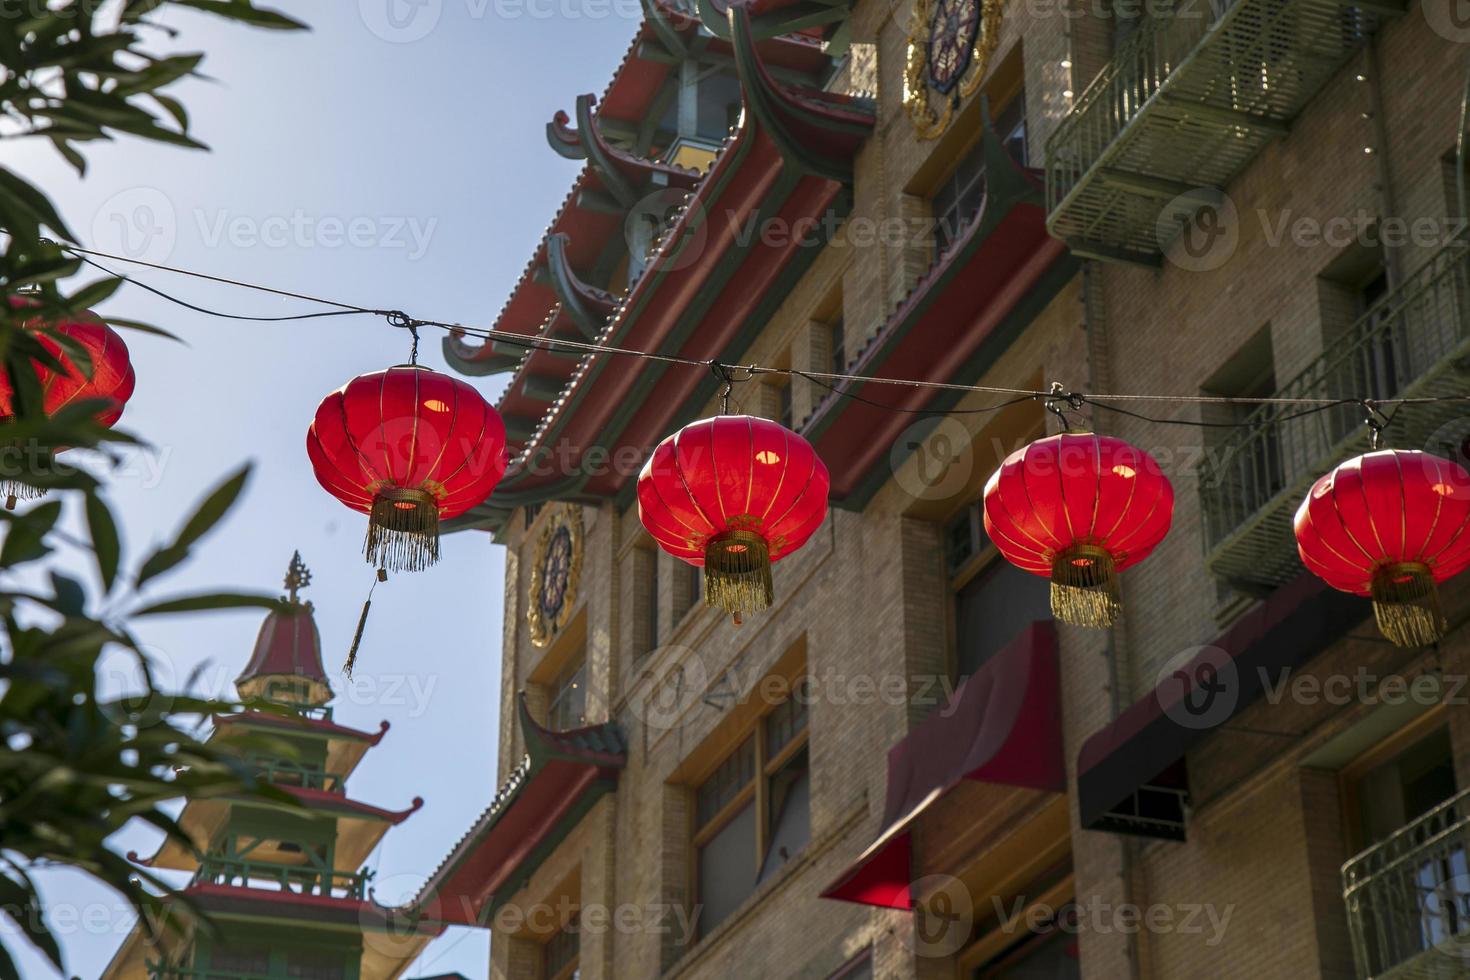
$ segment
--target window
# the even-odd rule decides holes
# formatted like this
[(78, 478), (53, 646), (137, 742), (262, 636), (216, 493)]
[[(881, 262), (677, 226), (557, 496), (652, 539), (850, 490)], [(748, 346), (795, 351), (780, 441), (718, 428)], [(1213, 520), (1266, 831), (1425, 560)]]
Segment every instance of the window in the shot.
[(677, 573), (674, 600), (673, 621), (676, 625), (692, 611), (698, 609), (703, 603), (703, 580), (701, 568), (679, 562), (677, 568)]
[(778, 387), (779, 397), (778, 402), (779, 422), (788, 429), (793, 428), (793, 389), (791, 383), (788, 381)]
[(976, 501), (951, 520), (944, 533), (946, 560), (954, 596), (956, 677), (961, 680), (973, 674), (1033, 622), (1051, 619), (1049, 588), (1045, 579), (1021, 570), (1002, 558), (985, 535), (981, 515), (981, 503)]
[(564, 928), (554, 934), (545, 944), (543, 950), (543, 974), (546, 980), (577, 980), (579, 974), (580, 937), (578, 932)]
[(763, 882), (770, 878), (806, 845), (810, 837), (810, 786), (807, 741), (807, 711), (803, 698), (792, 696), (766, 715), (695, 792), (695, 866), (699, 935), (706, 935), (725, 919)]
[(650, 556), (649, 562), (647, 608), (649, 642), (648, 646), (649, 650), (657, 649), (660, 644), (659, 615), (659, 580), (660, 556), (656, 550)]
[[(1069, 903), (1057, 911), (1056, 917), (1052, 922), (993, 960), (977, 968), (971, 975), (976, 980), (1080, 980), (1081, 976), (1077, 934), (1075, 906)], [(1060, 924), (1065, 916), (1072, 920), (1064, 926)]]
[(830, 327), (830, 358), (829, 371), (834, 374), (842, 374), (846, 372), (847, 364), (847, 357), (845, 327), (844, 320), (840, 315)]
[(586, 673), (585, 658), (579, 655), (567, 665), (550, 686), (551, 690), (548, 708), (548, 726), (554, 730), (563, 731), (586, 726)]
[(828, 980), (873, 980), (872, 951), (868, 949), (852, 959), (828, 977)]
[[(986, 186), (983, 140), (977, 140), (963, 156), (933, 194), (931, 204), (933, 216), (936, 220), (939, 250), (944, 251), (966, 231), (979, 214), (985, 198)], [(1020, 164), (1025, 165), (1027, 156), (1024, 91), (1013, 98), (993, 121), (993, 126), (1007, 152)]]
[(345, 976), (344, 959), (342, 955), (328, 952), (301, 951), (288, 954), (286, 969), (286, 976), (292, 980), (342, 980)]
[(1375, 975), (1385, 975), (1395, 966), (1470, 929), (1470, 866), (1465, 839), (1458, 829), (1465, 815), (1463, 802), (1445, 804), (1457, 795), (1449, 730), (1441, 723), (1423, 735), (1423, 726), (1414, 723), (1342, 771), (1344, 810), (1355, 846), (1365, 848), (1344, 865), (1344, 880), (1354, 884), (1354, 896), (1350, 914), (1355, 917), (1365, 959), (1359, 964)]
[(237, 947), (221, 947), (213, 949), (209, 957), (209, 965), (212, 970), (232, 971), (242, 973), (266, 973), (270, 970), (269, 951), (262, 949), (245, 949)]

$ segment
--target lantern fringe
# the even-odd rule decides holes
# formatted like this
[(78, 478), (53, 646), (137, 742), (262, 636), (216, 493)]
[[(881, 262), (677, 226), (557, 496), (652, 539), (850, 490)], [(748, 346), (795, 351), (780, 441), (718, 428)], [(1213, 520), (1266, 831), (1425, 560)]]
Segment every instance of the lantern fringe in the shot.
[(396, 572), (422, 571), (440, 560), (438, 504), (429, 492), (417, 489), (391, 488), (379, 492), (374, 498), (364, 549), (367, 563)]
[(705, 553), (705, 601), (707, 605), (721, 608), (739, 620), (743, 614), (769, 608), (774, 596), (768, 545), (763, 537), (755, 532), (736, 530), (718, 536), (708, 543)]
[(18, 501), (29, 501), (39, 499), (45, 496), (45, 491), (21, 482), (12, 480), (0, 480), (0, 495), (5, 496), (5, 510), (14, 510)]
[(1052, 565), (1050, 602), (1053, 614), (1057, 619), (1075, 625), (1098, 628), (1114, 626), (1120, 614), (1121, 608), (1115, 562), (1106, 550), (1092, 545), (1078, 544), (1068, 548), (1056, 555)]
[(1394, 563), (1382, 567), (1375, 572), (1370, 588), (1376, 620), (1383, 635), (1396, 645), (1402, 647), (1419, 647), (1433, 644), (1443, 637), (1447, 630), (1447, 622), (1441, 608), (1438, 588), (1427, 566), (1419, 563)]

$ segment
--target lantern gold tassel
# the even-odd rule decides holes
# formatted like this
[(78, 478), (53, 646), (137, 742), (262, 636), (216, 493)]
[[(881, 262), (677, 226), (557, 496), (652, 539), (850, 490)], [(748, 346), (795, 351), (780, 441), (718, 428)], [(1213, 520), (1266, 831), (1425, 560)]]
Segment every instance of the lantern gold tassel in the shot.
[(432, 494), (421, 489), (390, 488), (379, 491), (374, 498), (365, 545), (365, 555), (369, 563), (396, 572), (420, 571), (436, 563), (439, 558), (439, 530), (438, 507)]
[(1434, 643), (1443, 637), (1447, 629), (1447, 623), (1440, 606), (1438, 588), (1427, 566), (1419, 563), (1406, 562), (1383, 565), (1373, 575), (1370, 588), (1376, 619), (1381, 632), (1394, 644), (1403, 647), (1419, 647)]
[(1051, 579), (1051, 606), (1054, 617), (1064, 622), (1087, 627), (1109, 627), (1116, 622), (1121, 610), (1115, 563), (1111, 555), (1104, 548), (1078, 543), (1057, 554), (1053, 560)]
[(14, 510), (18, 501), (27, 501), (39, 499), (45, 495), (45, 491), (17, 481), (3, 480), (0, 484), (0, 495), (5, 496), (5, 510)]
[(736, 618), (737, 624), (743, 614), (765, 609), (771, 605), (774, 596), (768, 545), (763, 537), (754, 532), (735, 530), (719, 535), (710, 541), (705, 550), (705, 600), (707, 605), (722, 608)]

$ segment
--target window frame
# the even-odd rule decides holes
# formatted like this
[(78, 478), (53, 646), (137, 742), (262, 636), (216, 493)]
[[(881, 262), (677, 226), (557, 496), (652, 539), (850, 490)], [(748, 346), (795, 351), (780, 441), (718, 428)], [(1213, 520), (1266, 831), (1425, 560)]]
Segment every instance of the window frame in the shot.
[[(568, 931), (564, 926), (554, 932), (541, 944), (540, 973), (546, 980), (571, 980), (579, 974), (581, 949), (579, 932)], [(553, 972), (551, 959), (552, 945), (561, 937), (570, 937), (575, 943), (575, 950), (570, 959)]]
[[(803, 751), (808, 751), (807, 773), (810, 780), (810, 720), (809, 705), (803, 708), (804, 720), (800, 729), (774, 754), (767, 752), (768, 721), (775, 713), (797, 697), (804, 686), (804, 676), (793, 683), (786, 698), (763, 711), (747, 722), (732, 740), (734, 746), (721, 756), (700, 781), (691, 786), (689, 870), (690, 893), (697, 908), (703, 905), (699, 870), (701, 850), (748, 806), (755, 806), (755, 845), (752, 856), (753, 894), (761, 887), (760, 873), (769, 856), (772, 833), (770, 807), (772, 778), (788, 763)], [(752, 778), (728, 801), (701, 825), (699, 821), (698, 793), (715, 775), (723, 765), (743, 749), (748, 740), (754, 740)], [(807, 843), (784, 863), (790, 864), (810, 843), (810, 831)], [(701, 928), (699, 935), (701, 939), (710, 933)]]
[[(548, 728), (555, 731), (568, 731), (587, 726), (587, 661), (584, 647), (566, 661), (547, 685), (546, 722)], [(582, 703), (579, 723), (570, 727), (561, 727), (558, 723), (557, 711), (563, 697), (577, 685), (572, 684), (579, 678)]]

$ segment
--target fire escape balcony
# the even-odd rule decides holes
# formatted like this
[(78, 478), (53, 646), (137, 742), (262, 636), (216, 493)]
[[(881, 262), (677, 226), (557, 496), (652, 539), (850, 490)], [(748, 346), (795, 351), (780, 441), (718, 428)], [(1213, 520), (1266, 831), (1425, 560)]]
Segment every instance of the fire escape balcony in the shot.
[[(1213, 575), (1239, 586), (1281, 586), (1301, 572), (1291, 528), (1295, 510), (1314, 480), (1341, 461), (1369, 448), (1364, 406), (1350, 402), (1302, 416), (1303, 405), (1269, 403), (1258, 406), (1218, 445), (1208, 446), (1198, 471), (1207, 566)], [(1275, 393), (1282, 398), (1349, 399), (1419, 398), (1462, 395), (1470, 376), (1470, 241), (1461, 236), (1442, 248), (1339, 335), (1324, 338), (1324, 353)], [(1457, 456), (1470, 430), (1462, 405), (1447, 402), (1399, 406), (1385, 435), (1390, 445)]]
[(1357, 975), (1364, 980), (1435, 980), (1470, 977), (1470, 872), (1467, 868), (1467, 845), (1470, 841), (1470, 791), (1463, 792), (1436, 806), (1389, 837), (1347, 861), (1342, 868), (1344, 894)]
[(1403, 0), (1182, 0), (1174, 10), (1152, 16), (1116, 50), (1114, 58), (1082, 94), (1046, 144), (1047, 228), (1081, 257), (1155, 264), (1184, 223), (1200, 208), (1210, 204), (1268, 141), (1285, 133), (1291, 121), (1388, 16), (1403, 12)]

